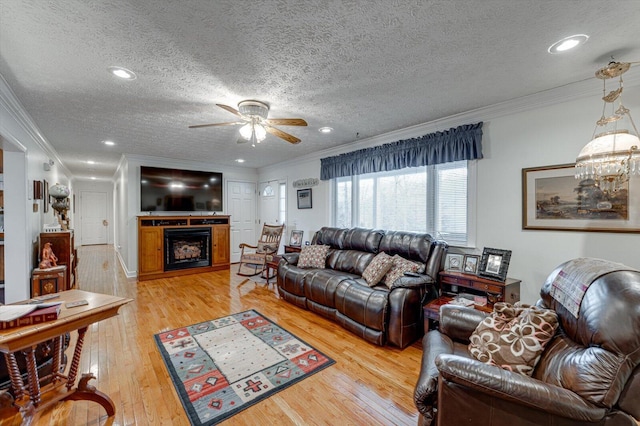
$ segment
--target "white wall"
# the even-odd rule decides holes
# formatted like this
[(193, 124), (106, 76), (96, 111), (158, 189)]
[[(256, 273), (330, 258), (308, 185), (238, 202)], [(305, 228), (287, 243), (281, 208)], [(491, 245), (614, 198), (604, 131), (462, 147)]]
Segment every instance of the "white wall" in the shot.
[[(30, 281), (31, 271), (37, 262), (33, 247), (37, 244), (37, 240), (43, 224), (54, 222), (53, 208), (46, 215), (43, 210), (44, 200), (33, 200), (32, 189), (34, 180), (46, 180), (49, 186), (59, 182), (72, 188), (67, 169), (62, 166), (56, 154), (11, 90), (4, 79), (0, 75), (0, 148), (4, 150), (4, 172), (5, 190), (4, 194), (5, 218), (5, 299), (7, 303), (23, 300), (30, 297)], [(43, 164), (53, 159), (54, 164), (49, 171), (45, 170)], [(34, 213), (34, 202), (38, 210)]]
[[(481, 253), (484, 247), (513, 250), (508, 275), (522, 280), (520, 300), (531, 304), (537, 300), (540, 288), (549, 273), (562, 262), (577, 257), (597, 257), (615, 261), (640, 269), (639, 234), (522, 230), (521, 168), (572, 163), (581, 149), (591, 138), (596, 121), (600, 116), (603, 107), (598, 92), (587, 96), (549, 106), (531, 108), (525, 104), (535, 99), (523, 99), (518, 112), (510, 113), (508, 107), (493, 107), (400, 131), (330, 150), (320, 154), (260, 169), (260, 181), (286, 176), (288, 183), (288, 221), (304, 231), (306, 240), (309, 232), (331, 224), (330, 187), (326, 181), (313, 188), (313, 210), (296, 210), (295, 190), (290, 184), (297, 179), (320, 176), (320, 158), (442, 130), (459, 125), (483, 121), (483, 159), (477, 162), (477, 246), (472, 252)], [(629, 87), (628, 83), (625, 87), (625, 105), (640, 115), (640, 86)], [(640, 185), (640, 179), (634, 178), (633, 184)], [(637, 204), (640, 200), (630, 200)]]

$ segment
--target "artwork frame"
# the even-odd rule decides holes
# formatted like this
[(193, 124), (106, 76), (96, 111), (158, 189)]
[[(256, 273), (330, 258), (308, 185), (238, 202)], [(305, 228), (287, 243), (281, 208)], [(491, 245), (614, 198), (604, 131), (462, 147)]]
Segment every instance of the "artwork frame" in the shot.
[(481, 277), (498, 281), (505, 282), (510, 261), (511, 254), (511, 250), (498, 249), (485, 247), (479, 263), (477, 275)]
[(45, 180), (43, 180), (43, 213), (47, 213), (49, 210), (49, 191), (48, 182)]
[(480, 255), (465, 255), (462, 265), (462, 272), (475, 275), (477, 274), (480, 261)]
[(597, 188), (591, 180), (575, 180), (574, 163), (526, 168), (522, 168), (522, 230), (544, 230), (623, 233), (640, 233), (640, 179), (633, 178), (620, 190), (614, 193), (608, 193)]
[(289, 246), (298, 247), (302, 246), (303, 235), (304, 231), (300, 230), (292, 230), (291, 233), (290, 237)]
[(311, 187), (307, 189), (303, 189), (297, 190), (297, 209), (312, 209), (312, 192)]
[(450, 271), (462, 272), (462, 267), (464, 256), (463, 254), (457, 254), (447, 253), (445, 260), (445, 270)]
[(42, 181), (38, 180), (34, 180), (33, 183), (33, 199), (35, 200), (39, 200), (43, 198), (43, 185)]

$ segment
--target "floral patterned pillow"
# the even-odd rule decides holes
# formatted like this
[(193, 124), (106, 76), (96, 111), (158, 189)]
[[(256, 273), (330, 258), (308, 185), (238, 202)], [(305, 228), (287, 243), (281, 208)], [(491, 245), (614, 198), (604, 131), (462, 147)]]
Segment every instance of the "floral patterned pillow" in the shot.
[(390, 289), (398, 279), (403, 276), (405, 272), (415, 272), (417, 273), (421, 266), (418, 263), (405, 259), (397, 254), (393, 256), (393, 264), (391, 268), (384, 277), (382, 281), (387, 285)]
[(300, 268), (309, 268), (324, 269), (326, 259), (330, 245), (310, 245), (308, 246), (303, 246), (300, 253), (297, 265)]
[(482, 321), (471, 336), (468, 348), (472, 356), (482, 362), (496, 366), (525, 375), (530, 377), (544, 349), (555, 333), (558, 326), (558, 320), (556, 312), (552, 310), (517, 304), (513, 305), (503, 302), (499, 302), (494, 305), (494, 312)]
[(378, 284), (393, 265), (393, 257), (381, 252), (368, 264), (362, 275), (362, 276), (370, 287), (372, 287)]

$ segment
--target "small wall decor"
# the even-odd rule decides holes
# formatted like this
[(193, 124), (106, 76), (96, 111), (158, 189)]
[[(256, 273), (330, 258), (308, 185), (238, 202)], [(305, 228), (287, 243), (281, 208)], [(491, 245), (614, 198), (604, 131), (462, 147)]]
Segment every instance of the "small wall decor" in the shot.
[(46, 180), (43, 180), (43, 213), (47, 213), (49, 210), (49, 193), (48, 184)]
[(312, 189), (303, 189), (297, 191), (297, 205), (298, 209), (312, 209)]
[(480, 259), (480, 256), (476, 255), (466, 255), (465, 254), (462, 268), (462, 272), (472, 274), (476, 274), (477, 272)]
[(306, 188), (315, 186), (319, 185), (319, 179), (317, 178), (308, 178), (304, 179), (300, 179), (293, 182), (292, 185), (295, 188)]
[(301, 246), (302, 241), (303, 237), (303, 232), (305, 231), (299, 230), (292, 230), (289, 245), (292, 246)]
[(502, 282), (506, 281), (507, 272), (511, 255), (511, 250), (504, 250), (485, 247), (479, 264), (478, 275), (485, 278), (496, 280)]
[(463, 258), (463, 254), (447, 254), (445, 260), (445, 269), (450, 271), (454, 271), (461, 272), (462, 270)]
[(522, 169), (523, 204), (522, 209), (522, 228), (532, 230), (550, 230), (596, 232), (620, 232), (635, 233), (640, 232), (640, 208), (637, 207), (640, 200), (640, 183), (635, 178), (625, 183), (616, 191), (604, 191), (597, 187), (592, 179), (576, 180), (574, 163)]
[(38, 200), (43, 199), (43, 185), (42, 181), (38, 180), (34, 180), (33, 183), (33, 198), (34, 200)]

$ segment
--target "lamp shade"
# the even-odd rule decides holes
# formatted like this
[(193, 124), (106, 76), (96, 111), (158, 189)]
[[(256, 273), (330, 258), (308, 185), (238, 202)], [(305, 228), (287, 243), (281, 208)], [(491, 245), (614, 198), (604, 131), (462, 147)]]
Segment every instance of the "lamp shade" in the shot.
[(632, 148), (640, 146), (640, 139), (626, 130), (620, 130), (618, 131), (599, 135), (586, 145), (581, 150), (577, 158), (577, 162), (583, 161), (592, 158), (610, 156), (618, 154), (628, 156)]

